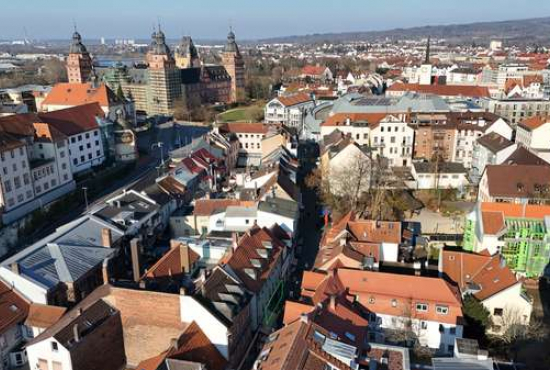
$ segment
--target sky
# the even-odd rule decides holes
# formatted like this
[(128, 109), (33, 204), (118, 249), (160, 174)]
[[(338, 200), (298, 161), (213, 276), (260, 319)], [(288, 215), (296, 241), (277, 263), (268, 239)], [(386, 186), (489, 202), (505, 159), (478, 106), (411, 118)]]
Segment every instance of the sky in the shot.
[(178, 38), (185, 33), (196, 39), (224, 39), (231, 23), (239, 39), (257, 39), (281, 36), (336, 32), (382, 30), (430, 25), (471, 23), (481, 21), (495, 21), (550, 16), (550, 0), (295, 0), (58, 0), (0, 0), (0, 39), (22, 39), (26, 33), (32, 39), (63, 39), (71, 36), (74, 21), (84, 38), (149, 38), (154, 25), (159, 21), (168, 38)]

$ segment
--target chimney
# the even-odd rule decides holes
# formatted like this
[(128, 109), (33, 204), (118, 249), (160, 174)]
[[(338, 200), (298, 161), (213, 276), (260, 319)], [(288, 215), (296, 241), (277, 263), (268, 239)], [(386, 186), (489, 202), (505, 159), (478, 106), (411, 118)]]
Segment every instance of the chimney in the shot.
[(336, 296), (335, 294), (331, 294), (329, 298), (329, 308), (334, 311), (336, 308)]
[(171, 338), (170, 343), (171, 348), (176, 349), (178, 349), (178, 340), (175, 338)]
[(178, 248), (180, 246), (181, 242), (176, 239), (171, 239), (170, 242), (170, 248), (173, 249)]
[(112, 237), (111, 230), (107, 228), (103, 228), (102, 231), (101, 238), (102, 236), (102, 246), (106, 248), (111, 248), (112, 244)]
[(232, 235), (232, 249), (235, 250), (237, 249), (238, 245), (238, 236), (236, 232), (233, 232)]
[(183, 245), (182, 243), (179, 248), (181, 266), (183, 274), (184, 273), (190, 273), (191, 269), (190, 253), (190, 249), (188, 245)]
[(309, 320), (308, 315), (307, 313), (302, 313), (300, 316), (300, 320), (305, 323), (307, 324)]
[(102, 270), (103, 284), (109, 284), (110, 280), (109, 267), (109, 260), (107, 259), (105, 259), (102, 264)]
[(77, 344), (80, 340), (80, 336), (78, 328), (78, 324), (75, 324), (73, 327), (73, 332), (74, 340)]
[(19, 266), (17, 262), (13, 262), (11, 265), (11, 270), (14, 274), (19, 275)]
[(141, 276), (140, 273), (140, 258), (139, 243), (139, 239), (135, 238), (134, 238), (130, 241), (130, 246), (131, 258), (132, 266), (133, 278), (135, 282), (139, 282)]
[(187, 295), (187, 291), (185, 287), (181, 287), (180, 290), (180, 295), (183, 296)]

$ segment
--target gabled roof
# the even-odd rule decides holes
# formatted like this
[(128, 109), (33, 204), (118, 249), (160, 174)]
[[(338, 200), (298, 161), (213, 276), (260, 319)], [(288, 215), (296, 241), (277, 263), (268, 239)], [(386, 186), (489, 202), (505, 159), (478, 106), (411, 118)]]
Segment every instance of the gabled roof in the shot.
[(322, 124), (322, 126), (345, 126), (349, 118), (349, 120), (351, 125), (353, 126), (359, 123), (363, 124), (366, 126), (373, 126), (379, 123), (389, 114), (387, 113), (336, 113), (325, 120)]
[(90, 104), (79, 105), (74, 107), (38, 114), (40, 121), (53, 126), (64, 135), (69, 136), (100, 128), (97, 120), (104, 117), (104, 113), (99, 104), (97, 103), (88, 103)]
[(501, 256), (497, 254), (493, 256), (482, 254), (478, 254), (443, 250), (441, 257), (442, 272), (458, 285), (462, 292), (466, 292), (469, 288), (469, 284), (475, 284), (480, 290), (474, 293), (475, 297), (481, 300), (484, 300), (518, 283), (514, 274), (506, 265), (503, 261)]
[(20, 296), (16, 292), (1, 281), (0, 282), (0, 335), (19, 324), (23, 324), (29, 310), (29, 303)]
[[(184, 273), (188, 273), (191, 271), (185, 271), (185, 263), (188, 263), (190, 267), (200, 259), (200, 255), (198, 254), (189, 247), (185, 245), (178, 245), (177, 247), (173, 247), (168, 251), (152, 266), (146, 272), (143, 277), (151, 279), (160, 278), (166, 278), (183, 274)], [(182, 259), (182, 253), (187, 254), (187, 262)]]
[(227, 262), (227, 264), (235, 273), (239, 279), (249, 291), (256, 293), (260, 291), (264, 283), (270, 276), (282, 252), (285, 247), (284, 243), (275, 237), (268, 228), (253, 227), (239, 239), (237, 247)]
[(485, 175), (487, 179), (488, 189), (489, 196), (496, 197), (525, 198), (537, 197), (537, 193), (541, 191), (541, 187), (546, 186), (550, 183), (550, 166), (522, 165), (488, 165), (485, 169)]
[(288, 107), (308, 102), (313, 101), (312, 96), (311, 98), (310, 94), (304, 93), (298, 93), (296, 94), (284, 96), (277, 98), (278, 101), (285, 106)]
[(96, 88), (95, 89), (91, 83), (60, 83), (55, 85), (43, 101), (43, 105), (74, 106), (92, 103), (97, 103), (102, 107), (108, 107), (114, 104), (120, 103), (113, 91), (103, 84)]
[(209, 216), (221, 211), (225, 211), (229, 206), (235, 206), (252, 207), (257, 203), (253, 201), (244, 201), (236, 199), (200, 199), (195, 201), (195, 204), (193, 214), (197, 216)]
[(543, 219), (548, 216), (550, 216), (550, 205), (540, 205), (504, 203), (500, 203), (482, 202), (480, 207), (481, 209), (482, 215), (489, 213), (501, 213), (504, 218), (518, 218), (539, 219)]
[(547, 117), (541, 116), (534, 116), (523, 120), (518, 123), (518, 126), (529, 131), (532, 131), (542, 126), (547, 123), (550, 123), (550, 117), (546, 116)]
[(55, 306), (35, 303), (31, 303), (26, 321), (25, 320), (25, 325), (29, 327), (35, 327), (39, 328), (46, 329), (54, 324), (64, 315), (68, 308)]
[(550, 164), (545, 161), (541, 158), (532, 153), (524, 147), (520, 145), (516, 149), (503, 163), (507, 165), (544, 165), (549, 166)]
[(478, 144), (488, 149), (493, 153), (497, 153), (502, 150), (514, 145), (514, 143), (499, 134), (495, 132), (490, 133), (485, 135), (477, 139)]
[(237, 122), (233, 123), (225, 123), (219, 127), (220, 133), (224, 133), (226, 134), (231, 133), (262, 134), (266, 135), (269, 129), (269, 125), (261, 123), (240, 123)]
[(414, 92), (438, 95), (441, 96), (454, 96), (477, 97), (490, 97), (490, 93), (488, 87), (459, 85), (428, 85), (414, 84), (396, 83), (389, 87), (387, 91), (395, 91)]

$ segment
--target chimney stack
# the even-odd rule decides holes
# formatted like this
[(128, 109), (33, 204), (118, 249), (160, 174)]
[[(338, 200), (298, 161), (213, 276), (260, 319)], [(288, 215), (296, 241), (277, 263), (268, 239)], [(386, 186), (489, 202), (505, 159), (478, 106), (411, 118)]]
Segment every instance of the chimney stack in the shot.
[(335, 294), (331, 294), (329, 298), (329, 308), (334, 311), (336, 308), (336, 296)]
[(307, 324), (309, 320), (308, 315), (307, 313), (302, 313), (300, 316), (300, 320), (305, 323)]
[(140, 273), (140, 256), (139, 243), (139, 239), (135, 238), (133, 238), (130, 242), (130, 246), (131, 258), (132, 266), (133, 278), (135, 282), (139, 282), (141, 276)]
[(180, 246), (181, 242), (176, 239), (171, 239), (170, 242), (170, 248), (173, 249), (178, 248)]
[(73, 327), (73, 332), (74, 340), (77, 344), (80, 340), (80, 336), (78, 328), (78, 324), (75, 324)]
[(102, 270), (103, 284), (109, 284), (110, 280), (109, 266), (108, 259), (105, 259), (102, 264)]
[(237, 249), (238, 245), (238, 236), (236, 232), (233, 232), (232, 235), (232, 249), (235, 250)]
[(14, 274), (19, 275), (20, 272), (18, 263), (17, 262), (13, 262), (11, 265), (11, 270)]
[(112, 237), (111, 230), (107, 228), (103, 228), (102, 231), (101, 235), (102, 239), (102, 246), (106, 248), (111, 248), (112, 244)]

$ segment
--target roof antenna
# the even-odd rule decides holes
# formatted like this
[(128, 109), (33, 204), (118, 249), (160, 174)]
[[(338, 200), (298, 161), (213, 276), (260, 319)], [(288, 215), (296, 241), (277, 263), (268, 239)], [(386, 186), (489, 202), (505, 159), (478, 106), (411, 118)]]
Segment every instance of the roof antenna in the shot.
[(161, 26), (160, 17), (157, 17), (158, 28), (159, 32), (163, 32), (161, 30)]
[(77, 24), (75, 20), (73, 19), (75, 18), (72, 19), (74, 32), (77, 32)]

